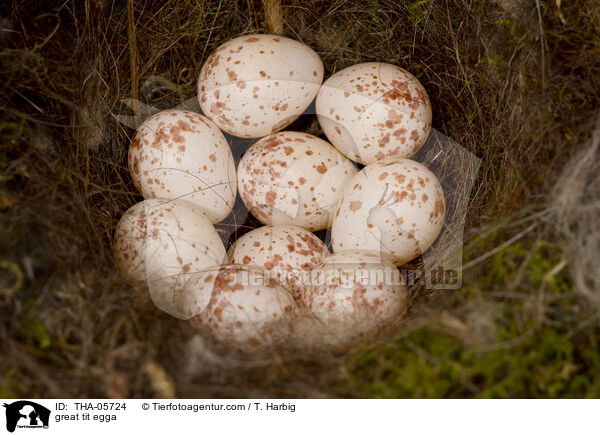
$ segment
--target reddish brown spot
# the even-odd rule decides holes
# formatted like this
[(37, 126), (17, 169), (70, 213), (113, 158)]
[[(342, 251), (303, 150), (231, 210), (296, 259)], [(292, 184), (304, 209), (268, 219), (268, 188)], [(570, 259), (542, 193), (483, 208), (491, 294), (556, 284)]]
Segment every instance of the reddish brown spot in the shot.
[(265, 196), (267, 205), (273, 205), (275, 201), (276, 197), (276, 192), (272, 191), (268, 191)]
[(234, 71), (227, 69), (227, 71), (228, 77), (230, 81), (236, 81), (237, 79), (237, 75)]
[(400, 184), (404, 183), (406, 178), (405, 175), (397, 173), (393, 173), (394, 177), (396, 180), (398, 184)]
[(386, 144), (389, 143), (390, 139), (390, 135), (388, 132), (385, 136), (378, 141), (380, 147), (384, 148)]
[(209, 158), (211, 161), (212, 162), (216, 162), (216, 156), (214, 154), (210, 154), (209, 157)]
[(258, 338), (254, 337), (253, 337), (248, 340), (248, 344), (252, 347), (258, 347), (262, 344), (260, 340)]
[(358, 210), (362, 207), (362, 201), (351, 201), (350, 204), (349, 209), (354, 212)]
[(284, 149), (285, 154), (288, 155), (292, 154), (293, 152), (293, 148), (288, 146), (285, 146)]
[(215, 307), (215, 308), (213, 311), (214, 316), (220, 321), (222, 320), (223, 310), (223, 308), (219, 307)]
[(327, 172), (327, 168), (323, 162), (318, 166), (316, 167), (317, 171), (321, 174), (325, 174), (323, 173)]
[(135, 156), (133, 160), (133, 164), (132, 167), (134, 174), (138, 175), (139, 173), (139, 160), (137, 156)]
[(405, 128), (402, 128), (395, 130), (393, 133), (394, 136), (398, 137), (403, 135), (407, 133), (407, 130)]
[(132, 146), (134, 149), (138, 149), (141, 148), (141, 141), (136, 137), (135, 136), (132, 142)]
[(247, 38), (246, 41), (249, 42), (255, 42), (259, 41), (259, 38), (255, 37), (249, 37), (251, 38)]
[(248, 256), (244, 256), (242, 260), (243, 264), (247, 265), (248, 264), (251, 262), (251, 258)]

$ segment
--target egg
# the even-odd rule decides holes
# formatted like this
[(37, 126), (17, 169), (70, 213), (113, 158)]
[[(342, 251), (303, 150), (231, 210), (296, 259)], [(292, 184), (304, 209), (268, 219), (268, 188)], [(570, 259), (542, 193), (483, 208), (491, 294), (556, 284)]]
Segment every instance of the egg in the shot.
[(207, 118), (197, 113), (186, 110), (173, 109), (160, 112), (145, 120), (136, 132), (129, 149), (128, 165), (134, 183), (145, 198), (182, 199), (195, 203), (211, 222), (215, 223), (225, 218), (232, 210), (237, 192), (235, 163), (228, 143), (219, 129)]
[(336, 345), (346, 345), (377, 332), (392, 320), (398, 318), (406, 308), (407, 296), (407, 287), (402, 283), (398, 270), (390, 260), (379, 253), (361, 250), (349, 250), (335, 253), (329, 256), (311, 271), (311, 283), (304, 287), (302, 298), (304, 305), (317, 322), (313, 327), (313, 334), (305, 328), (304, 333), (305, 339), (313, 336), (311, 344), (317, 347), (321, 344)]
[(287, 337), (286, 331), (292, 314), (295, 310), (296, 304), (287, 290), (274, 280), (269, 278), (269, 274), (265, 269), (254, 266), (226, 266), (218, 273), (209, 305), (202, 313), (192, 319), (193, 325), (209, 332), (216, 341), (224, 344), (228, 347), (247, 352), (262, 350), (266, 347), (277, 346)]
[(351, 66), (336, 73), (327, 79), (319, 91), (316, 101), (316, 112), (321, 126), (329, 141), (348, 158), (363, 164), (367, 164), (390, 157), (404, 158), (414, 155), (424, 144), (430, 131), (432, 119), (431, 103), (424, 87), (412, 74), (397, 66), (385, 63), (371, 62)]
[(315, 98), (323, 79), (323, 64), (315, 51), (300, 42), (280, 36), (263, 34), (250, 34), (233, 39), (218, 47), (210, 56), (201, 69), (198, 84), (198, 96), (203, 113), (211, 119), (224, 131), (235, 136), (247, 138), (255, 138), (262, 137), (282, 129), (299, 117)]
[(246, 206), (254, 216), (264, 224), (293, 224), (312, 231), (328, 228), (331, 221), (344, 184), (357, 172), (356, 166), (327, 142), (315, 136), (299, 132), (283, 131), (266, 137), (253, 144), (243, 157), (238, 167), (238, 184), (241, 198)]
[(361, 170), (347, 183), (333, 221), (331, 237), (334, 252), (356, 249), (379, 251), (384, 255), (390, 256), (396, 265), (401, 265), (417, 257), (432, 245), (441, 230), (445, 216), (445, 198), (440, 182), (430, 170), (418, 162), (408, 159), (387, 159), (372, 163)]
[(245, 265), (258, 265), (268, 270), (272, 278), (276, 279), (290, 291), (294, 296), (298, 296), (306, 276), (314, 266), (322, 261), (329, 253), (327, 246), (316, 236), (310, 232), (300, 227), (289, 225), (274, 225), (260, 227), (249, 232), (238, 238), (230, 248), (228, 252), (228, 257), (231, 263)]
[(114, 238), (114, 250), (116, 262), (128, 280), (134, 282), (146, 282), (151, 296), (158, 308), (174, 316), (181, 318), (188, 318), (199, 313), (208, 305), (216, 272), (226, 260), (226, 250), (218, 234), (209, 220), (205, 217), (201, 208), (195, 204), (182, 200), (149, 199), (136, 204), (127, 210), (117, 225)]

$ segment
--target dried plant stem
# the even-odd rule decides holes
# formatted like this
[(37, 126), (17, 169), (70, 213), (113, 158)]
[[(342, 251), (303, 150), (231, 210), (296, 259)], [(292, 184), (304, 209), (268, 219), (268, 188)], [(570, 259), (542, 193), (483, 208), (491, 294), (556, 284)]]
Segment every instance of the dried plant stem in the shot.
[(545, 54), (545, 43), (543, 23), (541, 8), (539, 0), (536, 0), (536, 7), (538, 18), (540, 35), (541, 55), (541, 69), (542, 85), (543, 89), (546, 89), (546, 75), (545, 71), (546, 67)]
[(264, 0), (265, 18), (267, 23), (268, 29), (271, 34), (282, 35), (283, 31), (283, 21), (281, 4), (281, 0)]
[(134, 107), (133, 107), (136, 126), (138, 123), (138, 119), (137, 119), (139, 111), (137, 107), (138, 101), (138, 93), (137, 60), (137, 47), (134, 18), (134, 9), (133, 0), (128, 0), (127, 5), (128, 27), (129, 54), (130, 62), (131, 92), (131, 97), (133, 101)]

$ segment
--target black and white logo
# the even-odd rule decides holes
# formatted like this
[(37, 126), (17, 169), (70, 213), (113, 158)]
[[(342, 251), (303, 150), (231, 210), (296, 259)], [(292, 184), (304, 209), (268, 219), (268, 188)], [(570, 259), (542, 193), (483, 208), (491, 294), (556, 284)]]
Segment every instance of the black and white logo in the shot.
[(48, 428), (50, 415), (51, 411), (43, 406), (31, 401), (22, 400), (7, 404), (2, 404), (6, 409), (6, 428), (10, 433), (14, 432), (16, 428), (23, 429)]

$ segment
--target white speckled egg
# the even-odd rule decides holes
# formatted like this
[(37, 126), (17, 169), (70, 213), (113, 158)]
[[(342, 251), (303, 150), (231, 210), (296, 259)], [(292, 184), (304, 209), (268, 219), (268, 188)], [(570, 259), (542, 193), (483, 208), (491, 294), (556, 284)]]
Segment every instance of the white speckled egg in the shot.
[(244, 155), (238, 167), (238, 184), (241, 198), (252, 214), (265, 224), (293, 224), (312, 231), (320, 230), (328, 227), (331, 221), (345, 182), (357, 172), (356, 166), (325, 141), (305, 133), (285, 131), (265, 137), (254, 144)]
[(226, 266), (221, 269), (215, 282), (214, 289), (209, 305), (201, 314), (193, 319), (193, 324), (211, 333), (212, 337), (218, 341), (236, 349), (248, 352), (258, 351), (270, 346), (280, 344), (283, 339), (287, 337), (286, 331), (292, 314), (295, 310), (296, 304), (287, 290), (276, 281), (269, 278), (269, 274), (265, 269), (255, 266)]
[(235, 165), (230, 147), (220, 130), (206, 117), (191, 111), (174, 109), (157, 113), (146, 120), (138, 129), (129, 148), (129, 169), (135, 184), (145, 198), (184, 199), (198, 205), (211, 222), (215, 223), (225, 218), (231, 211), (235, 201), (237, 187)]
[(228, 256), (231, 263), (247, 265), (257, 265), (265, 268), (270, 272), (271, 276), (287, 287), (294, 296), (298, 295), (306, 276), (314, 266), (322, 261), (329, 252), (326, 245), (316, 236), (310, 232), (300, 227), (289, 225), (274, 225), (260, 227), (249, 232), (237, 239), (228, 252)]
[(239, 37), (224, 43), (213, 52), (202, 67), (198, 83), (198, 95), (203, 113), (210, 118), (223, 130), (235, 136), (249, 138), (262, 137), (282, 129), (295, 120), (310, 104), (317, 94), (323, 78), (323, 65), (318, 55), (309, 47), (297, 41), (276, 35), (254, 34)]
[(431, 103), (424, 87), (412, 74), (395, 65), (374, 62), (354, 65), (337, 72), (325, 81), (318, 94), (316, 101), (316, 111), (323, 130), (330, 142), (347, 157), (360, 163), (367, 164), (390, 157), (409, 157), (416, 153), (426, 141), (431, 127), (432, 117)]
[(335, 253), (325, 259), (311, 271), (311, 284), (304, 288), (302, 298), (305, 306), (320, 324), (316, 326), (315, 340), (335, 345), (346, 345), (355, 340), (367, 337), (400, 315), (406, 307), (407, 295), (406, 287), (402, 282), (398, 270), (390, 260), (380, 256), (380, 253), (360, 250), (350, 250)]
[(342, 194), (342, 198), (333, 221), (332, 230), (332, 245), (334, 252), (356, 249), (378, 251), (391, 257), (396, 265), (401, 265), (417, 257), (433, 244), (441, 229), (445, 216), (445, 198), (440, 182), (430, 170), (418, 162), (408, 159), (388, 159), (372, 163), (361, 170), (348, 182)]
[(218, 234), (199, 206), (183, 200), (148, 199), (132, 206), (120, 220), (115, 231), (114, 244), (115, 257), (119, 267), (130, 281), (147, 283), (152, 299), (159, 308), (176, 317), (188, 318), (201, 312), (209, 302), (213, 281), (220, 266), (226, 262), (226, 251)]

